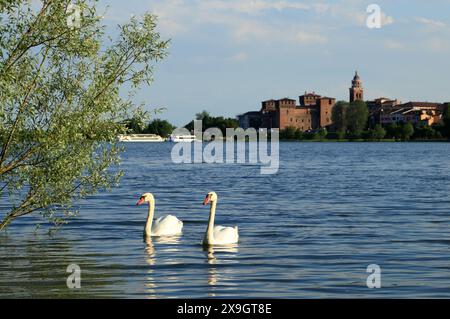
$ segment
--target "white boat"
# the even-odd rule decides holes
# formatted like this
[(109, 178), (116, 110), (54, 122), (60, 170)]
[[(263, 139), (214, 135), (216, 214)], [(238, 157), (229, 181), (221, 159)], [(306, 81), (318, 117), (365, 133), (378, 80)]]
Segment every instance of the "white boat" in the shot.
[(197, 141), (196, 136), (194, 135), (172, 135), (169, 137), (169, 141), (172, 142), (192, 142)]
[(121, 142), (163, 142), (166, 140), (165, 139), (158, 135), (154, 134), (131, 134), (127, 135), (119, 135), (117, 139)]

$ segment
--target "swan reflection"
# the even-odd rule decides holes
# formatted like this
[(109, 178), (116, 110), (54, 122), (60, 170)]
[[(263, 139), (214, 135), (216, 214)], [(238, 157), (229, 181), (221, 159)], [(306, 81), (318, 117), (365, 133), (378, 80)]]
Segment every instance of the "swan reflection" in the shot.
[[(155, 280), (156, 274), (153, 266), (155, 266), (157, 262), (157, 254), (159, 257), (159, 264), (163, 259), (165, 264), (176, 264), (180, 261), (171, 256), (177, 256), (180, 252), (179, 245), (181, 236), (172, 236), (162, 237), (155, 236), (153, 237), (148, 237), (144, 238), (145, 246), (145, 258), (146, 262), (149, 266), (146, 275), (145, 291), (147, 298), (157, 298), (157, 287), (160, 294), (162, 288), (157, 285)], [(180, 281), (176, 273), (164, 277), (160, 274), (156, 277), (176, 282)]]
[(158, 236), (152, 237), (152, 239), (155, 243), (162, 244), (173, 244), (173, 245), (181, 243), (180, 242), (180, 240), (181, 236), (177, 235), (175, 236)]
[(220, 279), (225, 279), (223, 273), (219, 273), (216, 265), (220, 265), (223, 260), (217, 257), (216, 254), (221, 255), (221, 253), (233, 254), (226, 257), (233, 257), (238, 251), (238, 247), (236, 243), (232, 245), (220, 246), (210, 246), (204, 247), (204, 251), (206, 252), (207, 262), (210, 266), (208, 269), (208, 284), (212, 290), (208, 294), (209, 297), (214, 297), (217, 295), (214, 291)]
[[(153, 278), (154, 271), (152, 267), (149, 267), (147, 273), (145, 287), (145, 291), (147, 294), (146, 298), (156, 298), (156, 291), (157, 285), (156, 285), (154, 277)], [(145, 259), (148, 265), (152, 266), (155, 265), (156, 261), (156, 251), (153, 244), (151, 237), (149, 237), (145, 239), (145, 253), (146, 251)]]

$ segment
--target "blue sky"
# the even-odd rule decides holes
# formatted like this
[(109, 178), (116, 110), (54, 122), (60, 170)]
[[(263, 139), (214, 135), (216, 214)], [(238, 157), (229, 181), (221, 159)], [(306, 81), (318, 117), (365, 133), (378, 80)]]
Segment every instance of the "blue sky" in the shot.
[[(450, 101), (450, 0), (392, 0), (388, 1), (338, 0), (308, 1), (278, 0), (101, 0), (101, 6), (109, 6), (104, 22), (113, 29), (114, 25), (128, 20), (131, 15), (139, 15), (146, 11), (159, 15), (159, 30), (164, 37), (171, 39), (170, 54), (168, 58), (157, 65), (154, 84), (149, 88), (144, 88), (137, 98), (151, 106), (168, 108), (160, 117), (166, 119), (177, 125), (183, 125), (192, 119), (195, 113), (205, 109), (214, 115), (233, 116), (251, 110), (259, 110), (261, 100), (285, 97), (298, 98), (305, 90), (348, 100), (348, 89), (355, 70), (359, 69), (367, 99), (383, 96), (408, 101)], [(382, 29), (369, 29), (366, 25), (366, 7), (373, 2), (382, 8)]]

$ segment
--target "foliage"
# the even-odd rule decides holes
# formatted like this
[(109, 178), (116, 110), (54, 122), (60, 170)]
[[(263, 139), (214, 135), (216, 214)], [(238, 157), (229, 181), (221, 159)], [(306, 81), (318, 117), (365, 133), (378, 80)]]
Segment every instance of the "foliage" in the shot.
[(410, 123), (391, 123), (386, 126), (386, 136), (389, 138), (393, 138), (397, 140), (409, 140), (414, 134), (414, 126)]
[(443, 132), (445, 136), (449, 139), (450, 139), (450, 103), (446, 103), (444, 106), (443, 119), (444, 124), (444, 128)]
[(288, 127), (287, 127), (283, 130), (280, 131), (280, 139), (283, 140), (301, 140), (303, 136), (303, 135), (302, 131), (294, 127), (290, 126)]
[(386, 135), (386, 131), (380, 124), (376, 124), (373, 130), (372, 131), (372, 138), (376, 140), (380, 140), (384, 138)]
[(322, 128), (318, 130), (315, 133), (314, 139), (323, 140), (325, 139), (328, 133), (326, 129), (327, 128)]
[(367, 125), (368, 117), (368, 109), (366, 104), (362, 101), (355, 101), (350, 103), (347, 110), (346, 115), (346, 119), (348, 127), (349, 135), (352, 138), (359, 138)]
[[(19, 1), (1, 2), (0, 11), (0, 130), (0, 196), (8, 197), (9, 207), (3, 207), (5, 213), (0, 229), (4, 228), (14, 219), (37, 211), (50, 220), (61, 220), (73, 214), (73, 201), (114, 185), (120, 176), (120, 172), (112, 172), (110, 166), (118, 163), (120, 148), (115, 142), (117, 135), (126, 131), (123, 121), (136, 106), (132, 102), (134, 93), (143, 85), (151, 83), (154, 62), (166, 57), (168, 42), (161, 39), (156, 30), (156, 17), (145, 13), (141, 19), (133, 18), (127, 23), (119, 27), (119, 38), (104, 41), (104, 28), (95, 7), (96, 1), (80, 0), (76, 3), (83, 12), (80, 26), (68, 26), (66, 12), (71, 0), (54, 0), (38, 1), (25, 0)], [(126, 85), (130, 93), (119, 92)]]
[(209, 113), (205, 110), (201, 111), (203, 112), (197, 113), (196, 114), (196, 120), (202, 120), (206, 118), (210, 118), (211, 117)]
[(168, 121), (159, 119), (156, 119), (151, 122), (148, 125), (145, 131), (145, 133), (152, 134), (156, 134), (161, 136), (165, 138), (169, 136), (174, 130), (176, 127), (169, 123)]
[(410, 123), (404, 123), (401, 127), (401, 136), (403, 140), (409, 140), (412, 135), (413, 137), (414, 132), (414, 128), (412, 124)]
[(395, 123), (390, 123), (385, 127), (386, 133), (386, 137), (396, 139), (400, 139), (401, 137), (401, 126), (400, 126)]
[[(211, 116), (207, 111), (205, 111), (196, 114), (196, 120), (202, 120), (202, 128), (203, 132), (209, 128), (219, 128), (225, 137), (226, 132), (226, 128), (239, 128), (239, 123), (236, 119), (232, 118), (216, 117)], [(193, 132), (194, 128), (194, 121), (192, 121), (184, 127)]]
[(344, 101), (338, 101), (332, 110), (332, 122), (333, 122), (336, 129), (336, 132), (338, 132), (342, 135), (344, 135), (347, 130), (347, 110), (350, 104)]

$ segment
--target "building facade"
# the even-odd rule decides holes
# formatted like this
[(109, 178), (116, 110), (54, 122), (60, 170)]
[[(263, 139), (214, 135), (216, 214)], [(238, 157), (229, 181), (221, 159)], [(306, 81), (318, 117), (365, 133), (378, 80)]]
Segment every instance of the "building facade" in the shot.
[(383, 125), (403, 123), (410, 123), (416, 126), (429, 126), (443, 124), (443, 117), (442, 117), (445, 104), (424, 102), (407, 102), (409, 103), (399, 104), (394, 107), (380, 110), (379, 115), (379, 124)]
[(333, 98), (327, 97), (323, 97), (314, 93), (306, 93), (299, 97), (299, 105), (297, 105), (297, 101), (293, 99), (285, 98), (277, 100), (268, 100), (262, 102), (260, 113), (261, 119), (261, 127), (269, 129), (274, 128), (278, 128), (282, 130), (288, 127), (293, 127), (302, 131), (308, 131), (326, 127), (332, 124), (331, 115), (332, 109), (337, 101)]
[(299, 97), (299, 106), (296, 100), (288, 98), (266, 100), (262, 102), (260, 111), (247, 112), (238, 116), (239, 126), (245, 129), (252, 127), (257, 129), (262, 128), (270, 129), (275, 128), (282, 130), (288, 127), (293, 127), (302, 131), (310, 131), (326, 127), (332, 124), (331, 113), (332, 115), (332, 109), (336, 103), (336, 99), (329, 97), (323, 97), (314, 93), (306, 93)]
[[(257, 129), (262, 128), (270, 129), (275, 128), (282, 130), (288, 127), (293, 127), (302, 131), (310, 131), (322, 128), (332, 128), (332, 110), (336, 103), (336, 99), (319, 95), (314, 92), (310, 93), (305, 92), (303, 95), (299, 96), (298, 105), (296, 100), (288, 98), (266, 100), (261, 103), (260, 111), (248, 112), (238, 116), (240, 126), (245, 129), (252, 127)], [(365, 101), (369, 112), (369, 126), (373, 127), (377, 124), (386, 125), (394, 123), (410, 123), (416, 126), (442, 124), (443, 113), (446, 103), (413, 102), (403, 103), (397, 99), (392, 99), (382, 97), (369, 101)], [(364, 90), (361, 78), (356, 70), (349, 89), (349, 102), (364, 101)]]

